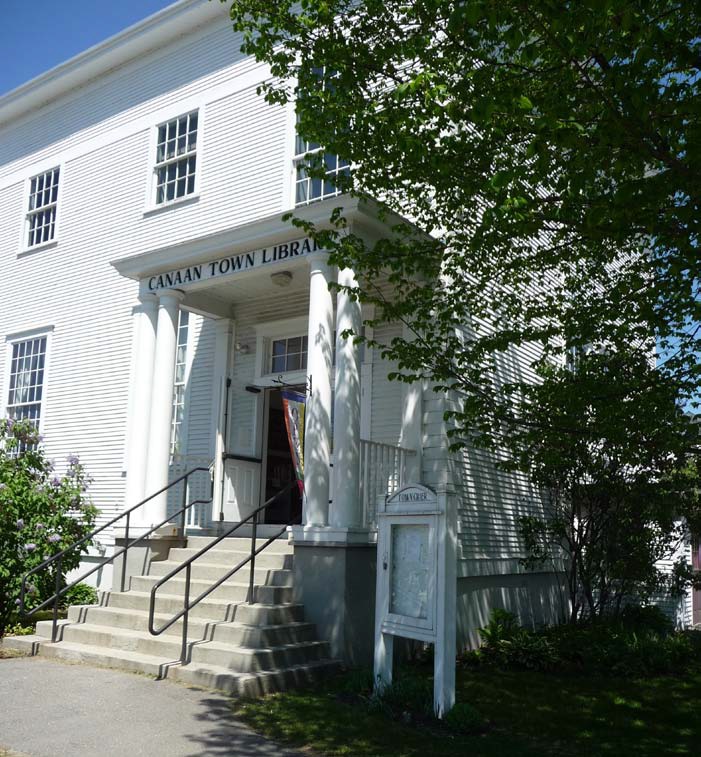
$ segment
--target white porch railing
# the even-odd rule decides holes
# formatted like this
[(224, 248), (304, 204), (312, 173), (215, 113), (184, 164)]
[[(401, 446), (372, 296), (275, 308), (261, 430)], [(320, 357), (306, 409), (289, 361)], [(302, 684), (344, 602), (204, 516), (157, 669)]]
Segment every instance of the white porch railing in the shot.
[(365, 440), (360, 441), (360, 493), (364, 516), (364, 522), (367, 526), (372, 528), (376, 527), (376, 502), (379, 497), (392, 493), (407, 483), (407, 472), (409, 459), (416, 456), (416, 451), (397, 446)]
[[(173, 480), (194, 467), (211, 465), (211, 459), (204, 456), (176, 454), (172, 458), (169, 470), (169, 480)], [(186, 494), (186, 502), (190, 502), (196, 499), (208, 500), (211, 496), (211, 482), (206, 472), (198, 472), (188, 479), (188, 490)], [(198, 504), (186, 511), (186, 528), (204, 528), (211, 524), (211, 504)], [(183, 505), (183, 497), (182, 484), (178, 484), (168, 495), (168, 514), (172, 513), (178, 510)]]

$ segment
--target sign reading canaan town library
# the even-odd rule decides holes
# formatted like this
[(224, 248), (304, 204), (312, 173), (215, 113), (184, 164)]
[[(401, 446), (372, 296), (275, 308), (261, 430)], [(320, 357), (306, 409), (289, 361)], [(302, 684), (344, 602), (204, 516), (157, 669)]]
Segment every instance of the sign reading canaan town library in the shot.
[(148, 287), (150, 291), (179, 286), (229, 275), (242, 271), (258, 268), (271, 263), (276, 263), (302, 256), (320, 249), (316, 242), (308, 238), (305, 238), (222, 258), (202, 264), (193, 265), (189, 267), (167, 272), (150, 277), (148, 281)]

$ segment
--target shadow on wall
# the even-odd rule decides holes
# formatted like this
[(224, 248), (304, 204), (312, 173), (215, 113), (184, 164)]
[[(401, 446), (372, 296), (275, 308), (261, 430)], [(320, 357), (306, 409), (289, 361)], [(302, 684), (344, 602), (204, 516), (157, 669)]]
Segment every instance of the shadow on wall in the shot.
[[(518, 561), (527, 555), (519, 531), (519, 521), (522, 516), (544, 517), (546, 513), (546, 499), (544, 493), (535, 488), (523, 474), (498, 470), (495, 465), (504, 455), (497, 450), (486, 450), (468, 446), (453, 457), (449, 475), (459, 495), (458, 536), (458, 647), (479, 645), (479, 630), (487, 624), (492, 609), (501, 608), (514, 612), (524, 626), (533, 628), (543, 624), (559, 622), (567, 613), (567, 593), (563, 574), (555, 572), (555, 566), (547, 565), (538, 572), (526, 572)], [(496, 383), (528, 379), (524, 353), (513, 349), (497, 357)]]

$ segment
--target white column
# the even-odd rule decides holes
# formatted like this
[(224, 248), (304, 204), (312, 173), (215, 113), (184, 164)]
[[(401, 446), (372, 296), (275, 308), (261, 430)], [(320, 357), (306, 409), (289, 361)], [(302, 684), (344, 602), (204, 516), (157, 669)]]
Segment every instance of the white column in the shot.
[[(185, 294), (177, 290), (167, 290), (159, 294), (159, 306), (152, 394), (149, 441), (146, 497), (168, 484), (170, 453), (170, 441), (174, 386), (179, 304)], [(165, 519), (167, 510), (167, 492), (151, 500), (146, 507), (147, 522), (152, 525)]]
[[(146, 472), (146, 460), (148, 450), (151, 400), (156, 339), (157, 301), (153, 294), (145, 294), (139, 298), (141, 303), (134, 308), (136, 350), (133, 379), (133, 396), (128, 423), (126, 462), (127, 475), (126, 482), (126, 506), (131, 507), (145, 498)], [(133, 523), (145, 522), (140, 508), (134, 512)]]
[[(329, 516), (330, 526), (345, 528), (362, 526), (363, 510), (360, 498), (360, 426), (361, 404), (359, 348), (353, 337), (342, 338), (343, 331), (350, 330), (360, 336), (362, 326), (361, 301), (350, 296), (348, 292), (340, 290), (337, 295), (336, 320), (336, 355), (333, 446), (334, 456), (333, 493)], [(338, 272), (338, 285), (357, 289), (357, 283), (352, 269), (343, 269)]]
[(329, 265), (326, 253), (318, 252), (309, 256), (310, 266), (310, 294), (308, 336), (308, 363), (307, 372), (311, 382), (311, 392), (307, 399), (304, 448), (304, 478), (305, 492), (303, 508), (303, 518), (305, 526), (324, 526), (328, 523), (332, 396), (331, 380), (333, 341), (333, 305), (331, 293), (328, 286), (333, 273), (333, 267)]
[[(420, 483), (422, 479), (422, 464), (423, 430), (422, 426), (423, 414), (423, 388), (424, 382), (420, 380), (409, 384), (403, 384), (403, 403), (400, 446), (409, 449), (415, 450), (416, 454), (407, 458), (406, 473), (406, 479), (402, 484), (415, 483)], [(416, 336), (405, 324), (403, 328), (403, 338), (409, 342)]]

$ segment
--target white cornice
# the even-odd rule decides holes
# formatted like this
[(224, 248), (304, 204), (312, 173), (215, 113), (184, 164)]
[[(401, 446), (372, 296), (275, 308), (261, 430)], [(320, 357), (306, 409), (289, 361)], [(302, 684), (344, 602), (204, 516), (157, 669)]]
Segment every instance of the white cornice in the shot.
[(218, 18), (224, 20), (224, 7), (218, 2), (203, 0), (179, 0), (171, 5), (91, 48), (0, 97), (0, 125), (42, 106), (84, 85), (99, 76), (170, 41)]
[[(166, 271), (207, 262), (224, 254), (233, 255), (277, 244), (303, 234), (288, 222), (282, 220), (282, 213), (278, 212), (251, 223), (175, 245), (166, 246), (147, 252), (111, 261), (111, 265), (123, 276), (137, 280)], [(391, 233), (391, 227), (404, 219), (393, 215), (382, 220), (378, 217), (377, 206), (372, 200), (343, 196), (312, 204), (308, 206), (295, 208), (293, 216), (313, 223), (319, 228), (330, 228), (329, 218), (332, 208), (342, 207), (344, 216), (355, 233), (363, 233), (367, 236), (386, 236)]]

